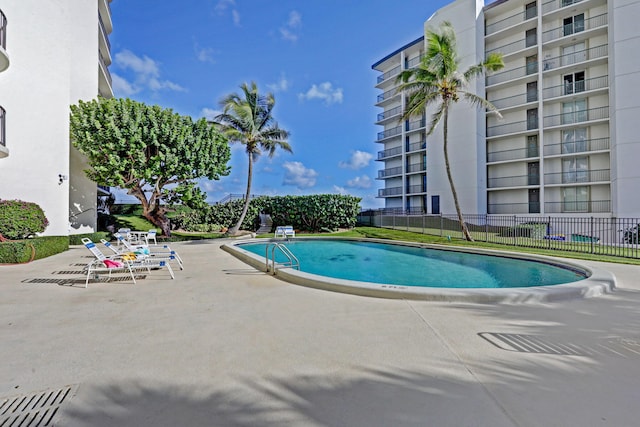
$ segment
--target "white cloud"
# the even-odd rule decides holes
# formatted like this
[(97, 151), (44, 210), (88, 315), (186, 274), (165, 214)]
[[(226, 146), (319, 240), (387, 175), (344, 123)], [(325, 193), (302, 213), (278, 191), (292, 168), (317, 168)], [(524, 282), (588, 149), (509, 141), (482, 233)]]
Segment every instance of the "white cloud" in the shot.
[(311, 88), (305, 93), (301, 93), (298, 95), (299, 99), (304, 100), (310, 100), (319, 99), (323, 101), (326, 105), (330, 105), (334, 103), (342, 103), (343, 99), (343, 88), (335, 88), (334, 90), (332, 83), (328, 82), (324, 82), (319, 84), (320, 85), (313, 84)]
[(369, 153), (357, 150), (352, 152), (351, 158), (346, 162), (342, 161), (338, 163), (341, 168), (346, 168), (356, 170), (361, 169), (368, 166), (370, 162), (373, 158), (373, 155)]
[(283, 185), (291, 185), (301, 189), (309, 188), (315, 186), (318, 174), (315, 170), (307, 168), (300, 162), (284, 162), (283, 165), (286, 171), (283, 181)]
[(302, 18), (300, 13), (296, 11), (291, 11), (287, 22), (284, 26), (279, 28), (280, 34), (283, 40), (294, 42), (298, 40), (299, 36), (299, 31), (302, 26)]
[(196, 43), (194, 43), (194, 51), (198, 60), (202, 62), (206, 62), (215, 63), (214, 54), (216, 53), (213, 48), (207, 47), (201, 47)]
[(234, 9), (233, 11), (232, 9), (232, 17), (234, 25), (239, 27), (240, 25), (240, 15), (238, 11)]
[(346, 188), (335, 185), (333, 187), (333, 191), (336, 193), (343, 195), (349, 194), (348, 193), (346, 189)]
[(119, 97), (128, 97), (140, 91), (140, 88), (136, 87), (129, 82), (125, 79), (117, 74), (112, 72), (111, 74), (112, 78), (112, 85), (114, 94)]
[(219, 0), (216, 4), (214, 8), (215, 12), (219, 15), (225, 14), (227, 10), (231, 9), (231, 13), (233, 22), (235, 26), (240, 26), (240, 15), (238, 11), (235, 7), (236, 3), (235, 0)]
[(271, 84), (267, 84), (267, 87), (270, 91), (275, 93), (280, 92), (285, 92), (289, 89), (290, 83), (286, 78), (284, 74), (282, 74), (277, 82)]
[(364, 175), (363, 176), (354, 178), (354, 179), (348, 181), (346, 185), (347, 187), (352, 188), (359, 188), (366, 189), (371, 188), (372, 184), (372, 181), (368, 176)]
[(208, 120), (213, 120), (217, 115), (221, 114), (221, 111), (205, 107), (201, 111), (199, 116), (203, 117)]
[(134, 82), (130, 84), (126, 85), (127, 81), (122, 78), (118, 84), (125, 90), (135, 90), (131, 93), (137, 93), (145, 87), (155, 91), (166, 89), (174, 91), (186, 91), (186, 89), (176, 83), (166, 80), (160, 80), (160, 73), (159, 64), (154, 60), (145, 55), (140, 57), (128, 50), (124, 50), (115, 54), (115, 63), (120, 69), (133, 71), (134, 77)]

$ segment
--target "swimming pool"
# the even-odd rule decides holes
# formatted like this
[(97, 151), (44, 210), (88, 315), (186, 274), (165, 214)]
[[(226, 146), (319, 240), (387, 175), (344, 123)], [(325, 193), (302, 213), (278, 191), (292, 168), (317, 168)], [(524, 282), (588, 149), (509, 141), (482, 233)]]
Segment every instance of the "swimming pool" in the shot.
[[(493, 251), (472, 251), (401, 242), (355, 239), (332, 239), (304, 238), (284, 242), (280, 240), (300, 261), (300, 272), (289, 268), (277, 270), (277, 276), (294, 283), (351, 293), (397, 298), (460, 300), (483, 300), (492, 301), (508, 299), (523, 299), (550, 300), (553, 295), (557, 297), (577, 294), (584, 296), (609, 290), (615, 286), (615, 278), (600, 271), (594, 276), (594, 270), (566, 262), (560, 263), (552, 258), (525, 256)], [(257, 268), (265, 270), (265, 248), (277, 242), (259, 240), (223, 245), (223, 248)], [(283, 262), (285, 258), (276, 256), (276, 262)], [(554, 288), (564, 288), (560, 291), (549, 291)]]

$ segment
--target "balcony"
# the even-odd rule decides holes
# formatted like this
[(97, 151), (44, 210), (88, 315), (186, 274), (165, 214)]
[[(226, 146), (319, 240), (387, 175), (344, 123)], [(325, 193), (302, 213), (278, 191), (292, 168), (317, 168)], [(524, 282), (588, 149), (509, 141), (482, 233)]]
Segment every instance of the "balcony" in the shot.
[(535, 35), (532, 35), (511, 43), (490, 49), (485, 51), (485, 57), (492, 53), (501, 53), (505, 56), (525, 49), (531, 47), (537, 46), (537, 40)]
[(607, 13), (583, 20), (585, 21), (565, 25), (543, 32), (542, 37), (542, 42), (545, 43), (582, 32), (603, 27), (608, 25), (608, 17)]
[(532, 202), (528, 203), (509, 203), (487, 204), (487, 214), (519, 214), (540, 213), (540, 202)]
[(421, 140), (423, 141), (407, 144), (406, 149), (407, 152), (413, 152), (426, 149), (426, 140)]
[(400, 73), (401, 69), (400, 64), (392, 69), (382, 74), (377, 77), (377, 84), (383, 83), (384, 82), (392, 77), (396, 76)]
[(402, 175), (402, 167), (394, 167), (392, 168), (384, 169), (378, 171), (378, 179), (386, 179), (390, 177)]
[(98, 9), (101, 20), (106, 30), (106, 34), (110, 34), (113, 30), (112, 21), (111, 16), (112, 16), (111, 12), (110, 3), (111, 0), (98, 0)]
[(395, 147), (393, 148), (381, 151), (378, 152), (378, 156), (377, 160), (383, 160), (399, 156), (402, 154), (402, 147)]
[(493, 74), (487, 76), (485, 80), (486, 82), (486, 86), (490, 86), (524, 77), (534, 74), (538, 72), (538, 62), (533, 62), (524, 66), (501, 72)]
[(537, 186), (540, 182), (540, 178), (539, 174), (527, 174), (529, 175), (512, 176), (492, 178), (488, 178), (488, 188), (501, 188), (514, 187), (533, 186)]
[(485, 28), (485, 37), (504, 29), (518, 25), (524, 22), (537, 16), (537, 9), (533, 8), (516, 14), (495, 22), (490, 23), (486, 23)]
[(385, 111), (377, 115), (377, 123), (379, 123), (385, 121), (390, 118), (398, 116), (403, 113), (402, 112), (402, 106), (398, 106), (391, 109)]
[(487, 163), (510, 161), (517, 160), (522, 160), (530, 158), (538, 157), (538, 147), (532, 147), (530, 148), (523, 148), (504, 150), (491, 152), (487, 152)]
[(545, 185), (566, 184), (588, 183), (601, 182), (610, 182), (610, 169), (603, 169), (601, 170), (592, 170), (576, 171), (553, 173), (545, 173), (544, 178)]
[(6, 148), (6, 139), (5, 122), (6, 112), (4, 108), (0, 106), (0, 158), (6, 157), (10, 154)]
[(487, 127), (486, 133), (487, 137), (494, 137), (518, 133), (525, 132), (538, 129), (538, 122), (537, 117), (533, 117), (523, 121), (512, 122), (504, 124), (491, 126)]
[(426, 193), (426, 189), (424, 185), (411, 185), (407, 187), (407, 194), (413, 195), (415, 194)]
[(5, 14), (0, 9), (0, 72), (4, 71), (9, 67), (10, 63), (9, 57), (6, 51), (7, 27), (7, 20)]
[(489, 101), (498, 109), (503, 109), (517, 106), (522, 105), (529, 103), (538, 101), (538, 91), (531, 91), (533, 92), (523, 93), (508, 97), (498, 99)]
[(380, 142), (388, 138), (390, 138), (396, 136), (401, 135), (402, 131), (402, 126), (396, 126), (398, 127), (391, 128), (386, 130), (382, 132), (379, 132), (377, 136), (377, 142)]
[(406, 69), (411, 69), (417, 67), (421, 62), (424, 55), (420, 55), (417, 57), (413, 58), (405, 63), (406, 67)]
[(559, 56), (552, 58), (544, 59), (543, 64), (543, 71), (545, 72), (567, 66), (605, 57), (608, 55), (608, 45), (601, 45), (595, 47)]
[(608, 150), (610, 147), (610, 138), (599, 138), (597, 139), (575, 141), (552, 144), (544, 146), (544, 152), (545, 156), (549, 156), (580, 153), (587, 152)]
[(405, 131), (409, 132), (417, 130), (422, 129), (425, 127), (425, 120), (424, 118), (422, 119), (413, 121), (409, 122), (410, 121), (405, 121)]
[(416, 164), (411, 164), (407, 165), (407, 173), (413, 173), (422, 172), (426, 171), (426, 163), (414, 163)]
[(398, 95), (399, 93), (396, 88), (387, 91), (377, 96), (377, 103), (379, 104), (389, 100)]
[(554, 115), (545, 116), (543, 120), (545, 128), (570, 125), (574, 124), (601, 120), (605, 120), (609, 118), (609, 106), (601, 107), (592, 109), (576, 111)]
[(545, 213), (549, 214), (556, 213), (577, 213), (581, 212), (586, 213), (606, 213), (611, 212), (611, 200), (599, 200), (597, 201), (582, 201), (560, 202), (545, 202)]
[(580, 2), (584, 0), (551, 0), (546, 2), (542, 3), (542, 13), (543, 15), (554, 11), (564, 7), (570, 6)]
[(100, 50), (98, 50), (99, 69), (98, 90), (99, 95), (106, 98), (113, 98), (112, 77), (108, 69), (108, 67), (101, 54)]
[(593, 91), (608, 88), (608, 75), (606, 75), (589, 79), (546, 88), (543, 89), (543, 99), (548, 99), (589, 91)]
[(401, 196), (403, 188), (401, 187), (394, 187), (390, 188), (380, 189), (378, 191), (378, 197), (386, 197)]

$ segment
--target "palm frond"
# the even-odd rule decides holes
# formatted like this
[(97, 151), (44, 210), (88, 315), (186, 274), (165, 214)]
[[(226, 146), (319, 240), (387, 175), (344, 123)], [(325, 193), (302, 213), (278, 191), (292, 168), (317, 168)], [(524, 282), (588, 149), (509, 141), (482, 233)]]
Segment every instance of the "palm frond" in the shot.
[(461, 91), (465, 100), (466, 100), (474, 106), (481, 109), (485, 109), (495, 114), (500, 118), (503, 118), (497, 107), (489, 101), (475, 94), (465, 91)]

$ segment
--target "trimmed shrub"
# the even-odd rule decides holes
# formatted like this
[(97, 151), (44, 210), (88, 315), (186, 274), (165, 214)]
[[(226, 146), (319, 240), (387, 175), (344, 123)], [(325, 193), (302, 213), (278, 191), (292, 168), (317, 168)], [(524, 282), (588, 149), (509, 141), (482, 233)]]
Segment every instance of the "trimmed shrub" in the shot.
[(0, 234), (7, 238), (12, 240), (23, 239), (45, 231), (49, 223), (42, 209), (35, 203), (27, 202), (19, 200), (0, 200)]
[(39, 237), (28, 239), (0, 243), (0, 263), (24, 263), (32, 260), (45, 258), (68, 250), (69, 246), (69, 238), (66, 236), (49, 236), (45, 237)]

